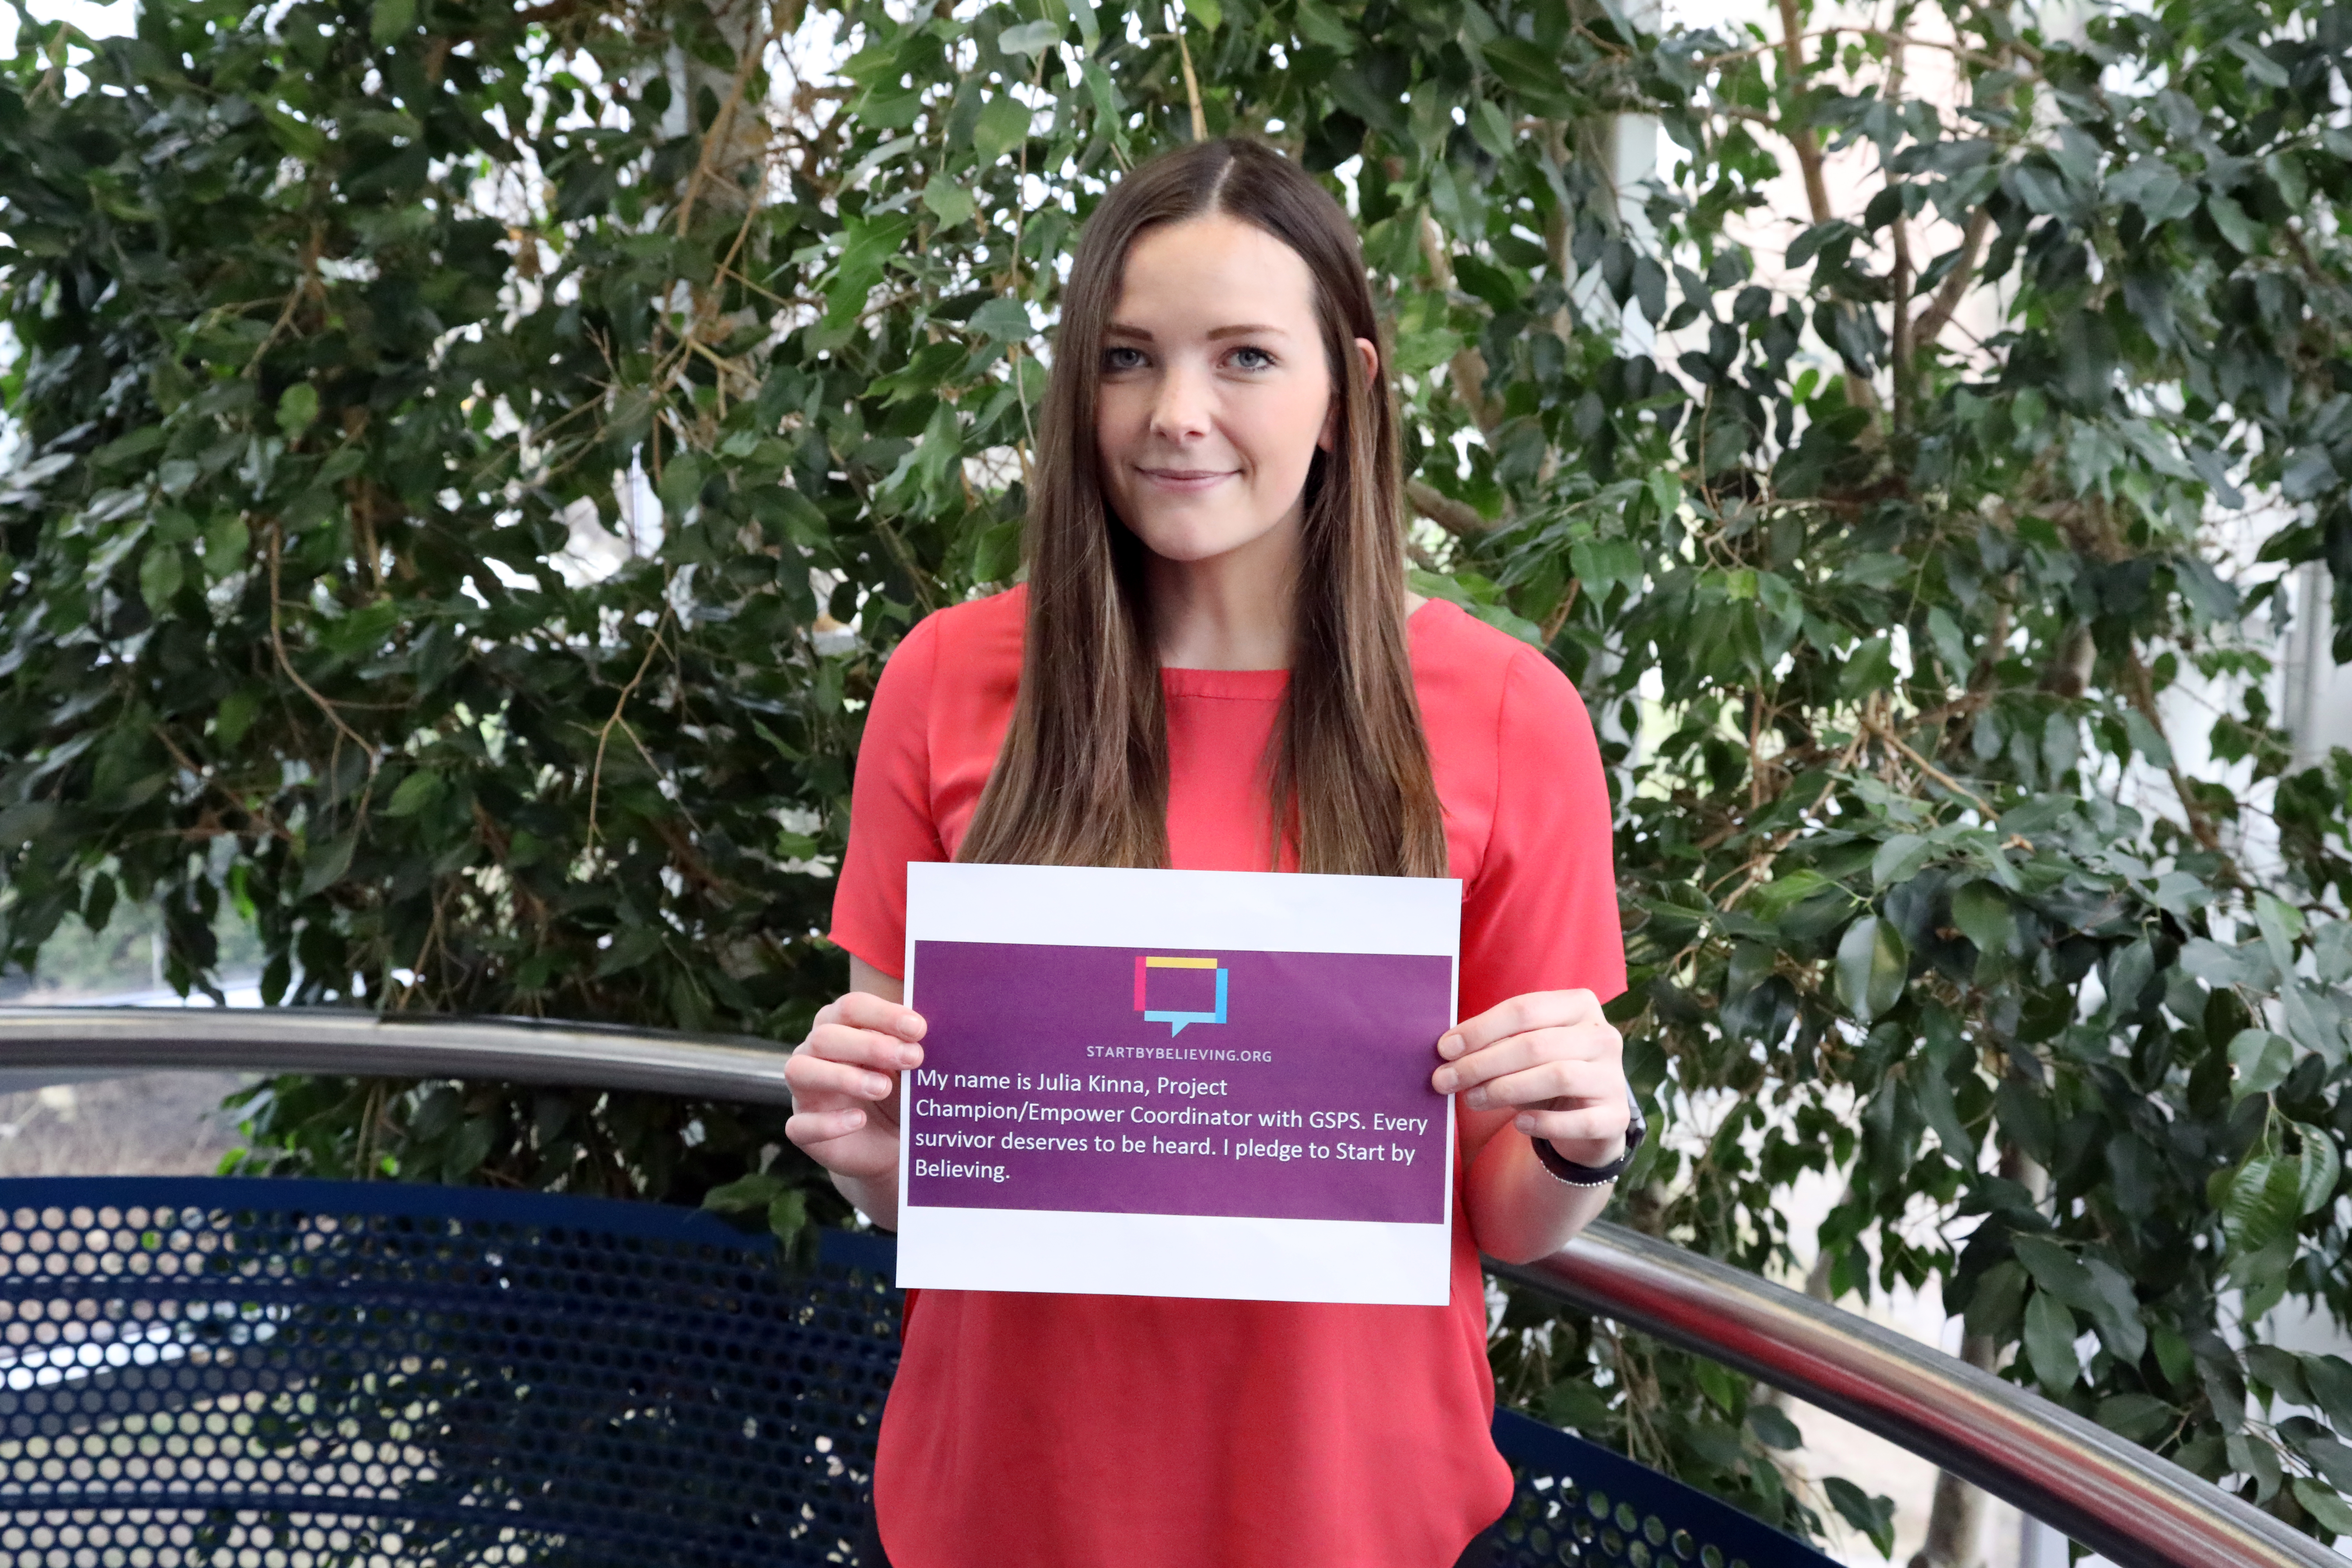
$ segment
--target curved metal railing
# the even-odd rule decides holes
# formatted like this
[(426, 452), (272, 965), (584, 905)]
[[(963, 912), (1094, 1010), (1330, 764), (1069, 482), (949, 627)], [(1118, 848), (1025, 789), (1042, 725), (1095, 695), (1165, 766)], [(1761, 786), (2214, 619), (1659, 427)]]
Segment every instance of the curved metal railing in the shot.
[(1743, 1372), (1846, 1418), (1990, 1492), (2126, 1568), (2315, 1568), (2345, 1560), (2256, 1508), (2170, 1462), (2026, 1390), (1864, 1319), (1742, 1271), (1620, 1226), (1601, 1223), (1556, 1256), (1523, 1267), (1488, 1263), (1492, 1271), (1588, 1312), (1605, 1317)]
[(87, 1077), (94, 1071), (243, 1070), (375, 1077), (467, 1078), (652, 1091), (686, 1097), (789, 1105), (784, 1047), (744, 1037), (690, 1037), (657, 1031), (514, 1019), (457, 1018), (318, 1009), (0, 1007), (0, 1073), (28, 1082), (26, 1074), (54, 1070)]
[[(2344, 1560), (2222, 1489), (2032, 1394), (1855, 1316), (1740, 1271), (1614, 1226), (1598, 1225), (1560, 1254), (1528, 1266), (1490, 1266), (1503, 1277), (1739, 1370), (1849, 1419), (1997, 1495), (2126, 1568), (2321, 1568)], [(421, 1018), (297, 1010), (0, 1008), (0, 1075), (22, 1082), (37, 1074), (234, 1069), (396, 1077), (460, 1077), (656, 1091), (706, 1099), (787, 1104), (783, 1049), (764, 1042), (506, 1020)]]

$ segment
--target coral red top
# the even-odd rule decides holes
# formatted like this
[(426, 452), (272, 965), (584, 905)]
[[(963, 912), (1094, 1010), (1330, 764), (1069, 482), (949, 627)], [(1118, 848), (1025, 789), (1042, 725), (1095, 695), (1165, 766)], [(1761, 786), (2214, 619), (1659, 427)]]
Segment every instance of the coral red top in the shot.
[[(1508, 1505), (1513, 1479), (1492, 1446), (1486, 1298), (1456, 1172), (1451, 1302), (1434, 1308), (926, 1290), (908, 1307), (903, 1358), (881, 1427), (875, 1494), (884, 1546), (896, 1568), (1019, 1564), (1025, 1568), (1294, 1568), (1297, 1564), (1444, 1568)], [(1625, 987), (1605, 783), (1587, 712), (1569, 682), (1541, 653), (1435, 600), (1410, 620), (1411, 659), (1445, 820), (1452, 873), (1465, 884), (1459, 994), (1465, 1017), (1528, 991), (1584, 986), (1609, 999)], [(1024, 595), (1018, 590), (931, 615), (912, 630), (887, 663), (867, 720), (855, 783), (852, 832), (835, 900), (832, 940), (885, 973), (902, 969), (907, 862), (950, 858), (961, 840), (1008, 726), (1020, 670)], [(1264, 759), (1286, 679), (1285, 671), (1163, 670), (1171, 764), (1171, 864), (1178, 868), (1263, 869), (1269, 864)]]

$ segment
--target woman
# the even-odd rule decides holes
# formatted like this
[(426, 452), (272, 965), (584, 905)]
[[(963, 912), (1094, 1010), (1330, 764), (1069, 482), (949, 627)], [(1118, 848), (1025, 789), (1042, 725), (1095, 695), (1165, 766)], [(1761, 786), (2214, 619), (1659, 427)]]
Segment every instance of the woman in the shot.
[(1313, 181), (1267, 148), (1231, 140), (1193, 143), (1130, 173), (1088, 220), (1070, 274), (1040, 437), (1025, 587), (931, 615), (908, 633), (880, 679), (863, 742), (832, 938), (850, 952), (852, 991), (824, 1010), (788, 1068), (796, 1105), (787, 1131), (877, 1226), (895, 1226), (898, 1073), (920, 1062), (923, 1020), (899, 1003), (906, 863), (919, 859), (1459, 877), (1465, 882), (1460, 1024), (1433, 1045), (1435, 1090), (1462, 1095), (1451, 1303), (1423, 1308), (928, 1291), (908, 1305), (903, 1360), (881, 1429), (875, 1492), (883, 1542), (896, 1568), (1387, 1564), (1446, 1568), (1508, 1503), (1513, 1481), (1487, 1436), (1493, 1402), (1478, 1250), (1521, 1260), (1555, 1251), (1599, 1209), (1625, 1152), (1630, 1112), (1617, 1039), (1598, 1005), (1624, 986), (1604, 784), (1587, 715), (1569, 684), (1539, 652), (1404, 587), (1396, 429), (1359, 240), (1341, 208)]

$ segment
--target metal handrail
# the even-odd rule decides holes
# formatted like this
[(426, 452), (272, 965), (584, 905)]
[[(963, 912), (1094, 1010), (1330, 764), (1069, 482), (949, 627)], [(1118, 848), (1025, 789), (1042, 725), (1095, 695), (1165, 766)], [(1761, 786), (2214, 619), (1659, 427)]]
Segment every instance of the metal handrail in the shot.
[(695, 1037), (649, 1030), (517, 1019), (383, 1015), (330, 1009), (0, 1007), (0, 1074), (17, 1079), (49, 1070), (87, 1078), (94, 1071), (244, 1070), (373, 1077), (467, 1078), (650, 1091), (691, 1098), (790, 1105), (784, 1070), (789, 1048), (745, 1037)]
[[(1728, 1365), (1843, 1416), (2000, 1497), (2126, 1568), (2341, 1568), (2343, 1559), (2218, 1487), (2031, 1393), (1851, 1313), (1624, 1228), (1601, 1223), (1551, 1258), (1490, 1269), (1557, 1300)], [(656, 1091), (696, 1098), (788, 1104), (783, 1050), (772, 1043), (515, 1020), (425, 1018), (306, 1010), (0, 1007), (0, 1078), (143, 1071), (239, 1069), (361, 1076), (471, 1078)]]
[(2126, 1568), (2342, 1568), (2344, 1559), (2239, 1498), (2037, 1394), (1878, 1324), (1727, 1265), (1617, 1226), (1600, 1223), (1552, 1258), (1517, 1267), (1488, 1261), (1489, 1269), (1553, 1299), (1727, 1365), (1843, 1417), (2006, 1500)]

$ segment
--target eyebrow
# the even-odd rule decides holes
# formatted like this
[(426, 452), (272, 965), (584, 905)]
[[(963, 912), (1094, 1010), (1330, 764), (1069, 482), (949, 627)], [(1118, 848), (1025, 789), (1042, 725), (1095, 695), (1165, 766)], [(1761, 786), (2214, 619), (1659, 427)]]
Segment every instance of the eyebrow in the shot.
[[(1211, 342), (1242, 335), (1288, 335), (1283, 329), (1266, 324), (1244, 323), (1216, 327), (1204, 334)], [(1105, 328), (1105, 336), (1125, 338), (1145, 342), (1155, 342), (1154, 335), (1145, 329), (1115, 321)]]

